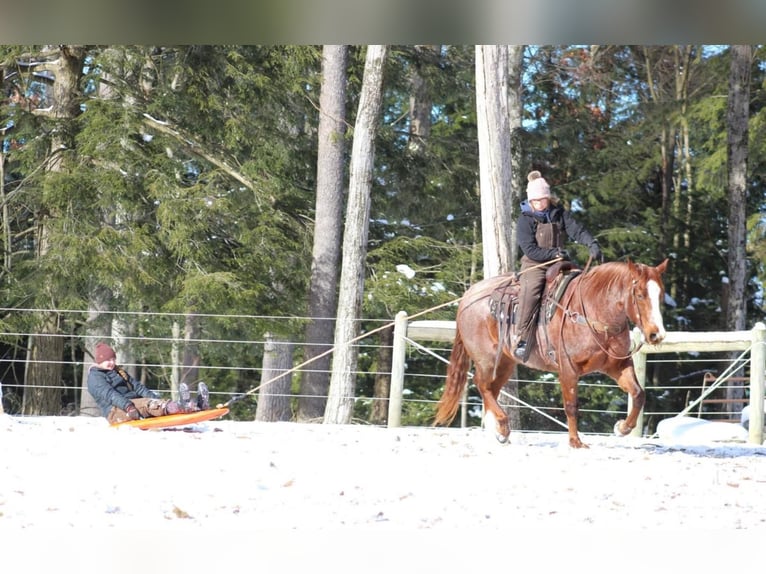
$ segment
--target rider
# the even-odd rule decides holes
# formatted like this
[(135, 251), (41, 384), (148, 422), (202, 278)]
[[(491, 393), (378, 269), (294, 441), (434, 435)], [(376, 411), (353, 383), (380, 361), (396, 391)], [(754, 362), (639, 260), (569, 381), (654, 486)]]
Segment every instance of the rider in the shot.
[(518, 316), (516, 320), (517, 344), (514, 350), (514, 356), (524, 362), (528, 360), (532, 345), (528, 343), (536, 325), (539, 308), (539, 303), (545, 284), (546, 263), (558, 258), (569, 259), (569, 253), (563, 248), (565, 240), (564, 233), (575, 242), (589, 247), (589, 254), (593, 259), (601, 260), (603, 256), (596, 240), (559, 202), (558, 198), (551, 194), (550, 186), (537, 170), (528, 173), (527, 200), (521, 203), (521, 214), (517, 222), (517, 241), (522, 251)]

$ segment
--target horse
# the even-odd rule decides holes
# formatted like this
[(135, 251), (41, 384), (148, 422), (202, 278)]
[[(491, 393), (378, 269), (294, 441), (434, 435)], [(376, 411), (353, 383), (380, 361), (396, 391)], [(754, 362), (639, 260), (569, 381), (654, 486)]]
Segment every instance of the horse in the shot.
[[(535, 343), (525, 365), (536, 370), (558, 373), (568, 431), (569, 445), (574, 448), (587, 447), (578, 434), (578, 384), (580, 376), (595, 372), (606, 374), (633, 399), (628, 415), (614, 425), (614, 433), (623, 437), (634, 430), (646, 396), (636, 376), (632, 356), (638, 350), (631, 336), (631, 323), (639, 328), (643, 339), (640, 343), (659, 344), (666, 336), (660, 305), (664, 298), (663, 276), (669, 264), (666, 260), (654, 267), (632, 261), (604, 263), (574, 274), (557, 301), (550, 285), (546, 289), (535, 335)], [(497, 293), (510, 293), (514, 299), (518, 292), (518, 278), (516, 273), (506, 273), (479, 281), (466, 291), (458, 304), (455, 336), (448, 364), (444, 392), (439, 401), (434, 424), (449, 425), (456, 415), (467, 380), (468, 371), (472, 361), (474, 368), (474, 382), (482, 398), (485, 416), (484, 426), (489, 428), (493, 417), (496, 425), (496, 438), (502, 443), (509, 441), (510, 429), (508, 417), (496, 400), (519, 361), (513, 356), (509, 337), (504, 336), (503, 320), (492, 312), (490, 302), (497, 299)], [(513, 312), (511, 307), (505, 311), (507, 322)]]

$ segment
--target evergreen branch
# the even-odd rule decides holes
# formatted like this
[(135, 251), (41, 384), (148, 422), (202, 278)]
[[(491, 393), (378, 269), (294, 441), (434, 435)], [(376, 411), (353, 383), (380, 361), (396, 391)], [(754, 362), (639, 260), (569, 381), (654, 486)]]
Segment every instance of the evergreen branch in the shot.
[[(231, 177), (239, 182), (252, 191), (256, 193), (256, 184), (246, 176), (230, 165), (224, 160), (211, 153), (207, 152), (204, 147), (190, 137), (180, 132), (177, 128), (173, 128), (167, 123), (152, 117), (148, 114), (144, 112), (143, 117), (148, 125), (161, 132), (172, 137), (181, 144), (184, 149), (190, 153), (198, 156), (221, 169)], [(255, 194), (256, 202), (260, 198)]]

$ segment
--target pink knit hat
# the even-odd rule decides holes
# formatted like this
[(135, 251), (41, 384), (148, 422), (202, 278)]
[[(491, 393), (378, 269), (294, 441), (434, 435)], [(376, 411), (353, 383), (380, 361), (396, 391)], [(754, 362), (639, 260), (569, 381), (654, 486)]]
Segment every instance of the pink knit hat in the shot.
[(550, 187), (544, 178), (542, 177), (540, 172), (535, 170), (529, 173), (527, 177), (528, 181), (527, 188), (527, 198), (529, 201), (542, 199), (551, 197)]
[(106, 344), (102, 342), (96, 344), (94, 351), (94, 361), (96, 364), (100, 364), (107, 360), (112, 359), (116, 359), (116, 355), (114, 350)]

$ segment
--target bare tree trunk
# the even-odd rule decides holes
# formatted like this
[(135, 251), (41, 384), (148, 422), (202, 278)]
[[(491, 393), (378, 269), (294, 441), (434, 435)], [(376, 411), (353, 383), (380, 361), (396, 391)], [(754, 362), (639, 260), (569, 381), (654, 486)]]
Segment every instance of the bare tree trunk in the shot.
[[(744, 330), (746, 323), (746, 305), (745, 292), (747, 275), (746, 270), (746, 209), (747, 187), (749, 100), (750, 94), (750, 72), (752, 61), (752, 47), (748, 45), (733, 45), (731, 49), (731, 60), (729, 94), (727, 110), (727, 150), (729, 207), (728, 252), (728, 267), (729, 287), (726, 322), (728, 330)], [(741, 398), (745, 395), (742, 385), (727, 388), (727, 398)], [(744, 406), (744, 402), (738, 405), (734, 404), (731, 408), (740, 410)]]
[(190, 312), (185, 315), (183, 357), (182, 361), (183, 369), (181, 375), (181, 381), (187, 383), (190, 387), (196, 383), (199, 379), (199, 366), (200, 362), (199, 347), (198, 341), (200, 332), (200, 320), (198, 315)]
[[(485, 278), (512, 271), (516, 246), (513, 240), (513, 223), (514, 205), (512, 200), (511, 135), (508, 88), (509, 54), (508, 46), (478, 45), (475, 50), (477, 119), (479, 146), (481, 219), (482, 225), (483, 267)], [(517, 384), (510, 383), (509, 393), (517, 393)], [(500, 403), (504, 408), (508, 402), (506, 396), (501, 395)], [(518, 410), (507, 408), (509, 416), (518, 415)]]
[[(510, 158), (511, 172), (509, 206), (509, 216), (512, 222), (510, 239), (511, 244), (509, 268), (515, 269), (517, 265), (517, 240), (515, 223), (525, 184), (523, 175), (521, 135), (522, 131), (522, 78), (524, 45), (510, 45), (508, 49), (508, 105), (510, 148)], [(501, 393), (499, 402), (509, 416), (509, 422), (512, 429), (521, 429), (521, 420), (520, 409), (515, 408), (516, 402)], [(514, 398), (519, 396), (517, 368), (514, 368), (510, 378), (503, 387), (503, 391)]]
[(2, 146), (0, 146), (0, 201), (2, 204), (2, 208), (0, 212), (2, 216), (3, 263), (2, 272), (0, 276), (7, 277), (11, 273), (12, 267), (12, 242), (11, 225), (9, 205), (7, 198), (5, 184), (5, 165), (6, 157), (2, 150)]
[(283, 340), (275, 338), (270, 333), (266, 333), (265, 340), (263, 366), (262, 385), (259, 391), (259, 398), (256, 413), (255, 420), (269, 422), (288, 421), (292, 418), (290, 406), (291, 382), (291, 377), (288, 371), (292, 369), (293, 353), (293, 345)]
[(311, 318), (306, 328), (305, 338), (304, 359), (308, 364), (302, 375), (297, 417), (298, 422), (320, 421), (324, 414), (330, 379), (331, 353), (337, 305), (338, 266), (342, 234), (345, 138), (346, 126), (345, 118), (347, 46), (336, 46), (328, 45), (323, 47), (322, 81), (318, 135), (317, 187), (313, 251), (308, 307), (308, 313)]
[[(668, 229), (668, 223), (670, 215), (671, 196), (673, 185), (673, 175), (675, 168), (675, 133), (672, 123), (672, 119), (665, 118), (659, 135), (661, 160), (659, 182), (661, 190), (661, 206), (660, 229), (658, 249), (659, 253), (665, 253), (669, 248)], [(662, 84), (662, 78), (656, 78), (652, 62), (652, 50), (664, 50), (665, 47), (647, 47), (643, 47), (644, 63), (646, 74), (646, 83), (648, 87), (651, 100), (657, 103), (662, 103), (665, 97), (658, 86)], [(666, 280), (667, 291), (672, 297), (677, 298), (678, 282), (674, 269), (670, 271), (671, 278)]]
[[(58, 314), (54, 312), (42, 311), (38, 319), (39, 335), (30, 335), (27, 369), (25, 375), (25, 388), (22, 411), (26, 415), (46, 415), (59, 414), (61, 405), (62, 363), (64, 346), (62, 337), (55, 336), (59, 333)], [(82, 47), (60, 46), (59, 57), (48, 65), (55, 78), (53, 85), (53, 103), (50, 115), (64, 121), (73, 119), (80, 113), (79, 86), (85, 52)], [(64, 129), (60, 129), (51, 137), (49, 171), (55, 172), (64, 170), (62, 150), (71, 149), (70, 134)], [(43, 209), (38, 215), (37, 228), (37, 258), (42, 260), (49, 250), (49, 233), (47, 217), (57, 217), (56, 213), (46, 213)]]
[[(689, 81), (692, 70), (692, 61), (693, 47), (689, 45), (674, 46), (674, 99), (679, 105), (680, 112), (676, 121), (677, 125), (674, 130), (674, 137), (678, 142), (674, 150), (677, 156), (678, 171), (671, 174), (674, 193), (672, 199), (672, 218), (678, 222), (684, 222), (683, 227), (678, 228), (674, 231), (672, 239), (672, 248), (674, 253), (684, 253), (683, 258), (676, 267), (686, 267), (688, 263), (688, 249), (681, 249), (686, 243), (691, 217), (692, 200), (694, 193), (691, 164), (691, 152), (689, 148), (687, 111), (688, 107), (688, 95)], [(676, 278), (671, 285), (671, 296), (675, 297), (679, 292), (686, 292), (687, 274), (676, 274)]]
[(59, 415), (61, 410), (61, 386), (62, 368), (61, 361), (63, 357), (64, 339), (54, 334), (58, 332), (58, 314), (45, 312), (41, 316), (42, 323), (39, 324), (40, 335), (31, 336), (28, 351), (27, 367), (25, 375), (25, 389), (22, 406), (22, 412), (26, 415)]
[[(430, 90), (426, 78), (422, 72), (425, 65), (438, 61), (440, 50), (439, 45), (424, 45), (415, 47), (418, 54), (409, 73), (410, 95), (410, 117), (408, 153), (419, 165), (426, 160), (427, 145), (431, 130), (431, 116), (433, 104)], [(393, 358), (392, 348), (393, 342), (393, 328), (380, 332), (380, 344), (377, 359), (377, 374), (375, 378), (370, 423), (384, 425), (388, 420), (388, 407), (390, 395), (391, 374)], [(409, 179), (409, 188), (413, 194), (423, 187), (422, 179)]]
[(510, 45), (508, 49), (508, 108), (510, 139), (510, 157), (511, 173), (510, 186), (511, 192), (509, 202), (511, 224), (511, 267), (516, 268), (517, 253), (518, 255), (515, 223), (525, 186), (522, 162), (522, 145), (521, 136), (523, 131), (522, 122), (523, 111), (522, 100), (522, 78), (524, 45)]
[[(421, 71), (421, 63), (418, 58), (409, 73), (410, 95), (410, 111), (409, 140), (408, 145), (410, 153), (414, 155), (424, 155), (427, 140), (430, 135), (431, 125), (432, 101), (428, 85)], [(433, 58), (438, 55), (438, 46), (426, 45), (415, 47), (421, 53), (433, 52)]]
[(373, 424), (383, 425), (387, 424), (388, 418), (388, 411), (391, 382), (391, 370), (393, 355), (393, 337), (394, 333), (393, 326), (385, 329), (380, 332), (380, 340), (378, 354), (378, 373), (375, 378), (373, 399), (370, 417), (370, 422)]
[(484, 278), (511, 271), (513, 246), (511, 238), (513, 208), (511, 204), (511, 166), (510, 133), (508, 106), (508, 46), (480, 45), (476, 47), (476, 89), (480, 174), (480, 191), (484, 269)]
[(329, 395), (325, 411), (324, 423), (348, 423), (352, 420), (356, 382), (357, 353), (352, 341), (358, 337), (364, 284), (372, 182), (375, 152), (374, 141), (377, 129), (382, 101), (383, 71), (387, 49), (386, 45), (369, 45), (367, 49), (365, 67), (352, 148), (349, 199), (346, 211), (340, 284), (339, 309), (335, 333), (335, 350)]
[(95, 345), (100, 341), (109, 341), (111, 329), (111, 319), (106, 316), (104, 312), (110, 310), (110, 294), (108, 290), (98, 289), (91, 294), (87, 319), (84, 330), (85, 335), (84, 346), (84, 353), (81, 396), (79, 415), (97, 417), (102, 415), (97, 404), (87, 389), (88, 372), (93, 362)]

